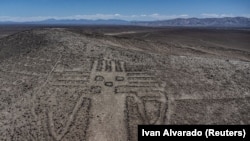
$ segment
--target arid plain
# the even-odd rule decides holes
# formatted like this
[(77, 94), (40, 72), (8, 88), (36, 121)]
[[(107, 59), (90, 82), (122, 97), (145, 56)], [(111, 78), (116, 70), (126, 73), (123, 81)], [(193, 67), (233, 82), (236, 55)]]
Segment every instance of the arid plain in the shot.
[(9, 141), (137, 141), (137, 124), (250, 124), (250, 30), (237, 28), (195, 28), (173, 27), (159, 28), (120, 26), (50, 27), (9, 27), (0, 27), (0, 140)]

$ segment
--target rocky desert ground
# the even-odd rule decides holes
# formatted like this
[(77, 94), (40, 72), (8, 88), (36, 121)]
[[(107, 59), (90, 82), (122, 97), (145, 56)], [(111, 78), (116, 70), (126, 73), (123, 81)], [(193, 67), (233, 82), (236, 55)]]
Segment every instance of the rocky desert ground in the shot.
[(187, 28), (158, 28), (106, 26), (108, 27), (46, 27), (18, 30), (13, 29), (0, 31), (0, 140), (5, 141), (137, 141), (137, 124), (250, 124), (250, 31), (245, 29)]

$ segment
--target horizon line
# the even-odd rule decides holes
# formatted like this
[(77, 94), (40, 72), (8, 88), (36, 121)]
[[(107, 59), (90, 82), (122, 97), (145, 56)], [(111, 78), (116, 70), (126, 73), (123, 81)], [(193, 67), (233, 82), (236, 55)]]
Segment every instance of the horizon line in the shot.
[(104, 20), (119, 20), (131, 22), (134, 21), (160, 21), (165, 20), (182, 19), (195, 18), (199, 19), (212, 18), (224, 18), (229, 17), (227, 18), (239, 17), (250, 18), (250, 14), (239, 15), (227, 14), (206, 14), (208, 13), (201, 14), (198, 16), (191, 16), (187, 14), (175, 15), (163, 15), (156, 13), (152, 14), (148, 14), (150, 15), (143, 14), (139, 15), (131, 15), (111, 14), (103, 14), (83, 15), (63, 16), (39, 16), (25, 17), (5, 16), (0, 16), (0, 22), (21, 22), (19, 23), (26, 22), (39, 22), (53, 19), (54, 20), (87, 20), (91, 21)]

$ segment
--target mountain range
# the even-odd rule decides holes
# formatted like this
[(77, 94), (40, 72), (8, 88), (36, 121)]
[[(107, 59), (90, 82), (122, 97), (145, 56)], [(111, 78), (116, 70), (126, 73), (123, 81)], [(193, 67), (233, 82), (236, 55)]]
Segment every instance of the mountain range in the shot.
[(128, 21), (116, 19), (102, 20), (103, 19), (95, 20), (81, 19), (77, 20), (71, 19), (65, 19), (61, 20), (53, 19), (49, 19), (41, 21), (27, 22), (16, 22), (8, 21), (0, 22), (0, 24), (33, 24), (38, 25), (42, 24), (53, 25), (124, 25), (145, 26), (151, 26), (155, 27), (168, 26), (188, 26), (193, 27), (197, 26), (206, 27), (250, 27), (250, 18), (242, 17), (226, 17), (222, 18), (180, 18), (167, 20), (149, 21)]

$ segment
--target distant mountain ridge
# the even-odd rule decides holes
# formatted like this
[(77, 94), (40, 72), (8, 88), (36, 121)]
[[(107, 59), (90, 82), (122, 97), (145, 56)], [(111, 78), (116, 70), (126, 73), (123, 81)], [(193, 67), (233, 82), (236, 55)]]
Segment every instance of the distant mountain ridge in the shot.
[(226, 17), (222, 18), (180, 18), (167, 20), (151, 21), (128, 21), (116, 19), (112, 19), (104, 20), (102, 19), (96, 20), (78, 19), (80, 20), (70, 19), (65, 19), (61, 20), (53, 19), (48, 19), (43, 21), (25, 22), (14, 22), (8, 21), (4, 22), (0, 22), (0, 24), (36, 24), (61, 25), (125, 25), (146, 26), (152, 26), (156, 27), (167, 26), (187, 26), (194, 27), (198, 26), (205, 27), (250, 27), (250, 18), (242, 17)]
[[(78, 24), (82, 25), (80, 24), (86, 25), (90, 24), (97, 25), (103, 25), (101, 24), (107, 25), (111, 24), (111, 25), (115, 24), (113, 25), (124, 25), (129, 24), (129, 22), (124, 20), (114, 19), (102, 20), (104, 19), (92, 20), (83, 19), (75, 20), (74, 19), (70, 20), (67, 19), (63, 20), (49, 19), (47, 20), (43, 20), (45, 21), (38, 22), (37, 23), (52, 24)], [(33, 22), (35, 23), (37, 22), (35, 22)]]
[(64, 19), (60, 20), (54, 19), (46, 19), (48, 20), (39, 21), (23, 22), (14, 22), (10, 21), (0, 22), (0, 26), (2, 24), (27, 24), (38, 25), (42, 24), (53, 25), (129, 25), (130, 23), (131, 22), (123, 20), (115, 19), (110, 19), (106, 20), (100, 19), (96, 20), (80, 19), (79, 20), (73, 19)]
[(223, 26), (230, 27), (250, 27), (250, 18), (240, 17), (227, 17), (223, 18), (206, 18), (202, 19), (196, 18), (186, 18), (188, 19), (181, 18), (169, 20), (146, 22), (134, 22), (133, 24), (137, 25), (150, 26), (205, 26), (212, 27), (216, 26), (219, 27)]

